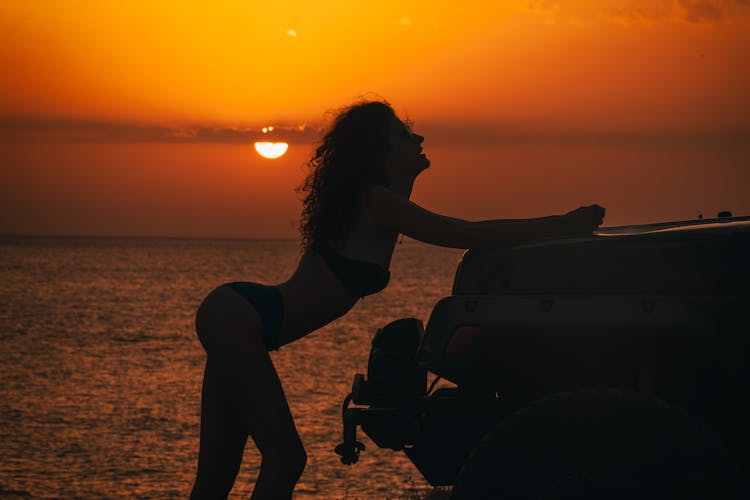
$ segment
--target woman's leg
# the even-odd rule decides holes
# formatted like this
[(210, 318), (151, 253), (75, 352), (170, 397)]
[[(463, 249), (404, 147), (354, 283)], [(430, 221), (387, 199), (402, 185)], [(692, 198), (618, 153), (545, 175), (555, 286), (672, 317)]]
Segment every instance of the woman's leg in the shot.
[(211, 498), (226, 498), (231, 490), (240, 466), (247, 437), (247, 433), (242, 423), (235, 412), (231, 407), (220, 383), (218, 370), (210, 358), (206, 364), (203, 381), (201, 404), (200, 444), (197, 476), (190, 499)]
[[(237, 433), (233, 423), (239, 422), (241, 429), (251, 436), (262, 455), (261, 468), (253, 493), (253, 499), (276, 498), (291, 498), (292, 491), (304, 468), (306, 455), (295, 426), (278, 376), (262, 340), (260, 317), (249, 303), (228, 287), (220, 287), (209, 295), (200, 308), (196, 323), (199, 335), (207, 351), (210, 365), (206, 368), (209, 379), (202, 408), (208, 415), (213, 407), (215, 419), (208, 416), (205, 435), (201, 434), (201, 450), (206, 452), (199, 456), (199, 474), (196, 484), (212, 484), (210, 491), (220, 492), (225, 490), (228, 477), (233, 482), (241, 455), (236, 452), (240, 444), (242, 433)], [(201, 469), (201, 461), (213, 461), (217, 466), (206, 465)], [(210, 473), (217, 467), (226, 467), (226, 472)], [(210, 475), (205, 480), (201, 475), (203, 470)], [(213, 401), (214, 394), (219, 396), (219, 402)]]

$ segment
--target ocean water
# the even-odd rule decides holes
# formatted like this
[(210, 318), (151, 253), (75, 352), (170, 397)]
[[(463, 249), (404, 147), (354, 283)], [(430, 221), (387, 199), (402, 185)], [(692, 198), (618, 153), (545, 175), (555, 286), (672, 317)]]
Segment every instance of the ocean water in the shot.
[[(297, 241), (64, 238), (0, 238), (0, 494), (36, 498), (186, 498), (193, 483), (198, 447), (200, 387), (205, 356), (193, 330), (194, 312), (205, 294), (222, 282), (239, 279), (273, 283), (282, 281), (292, 272), (299, 254)], [(391, 284), (383, 293), (365, 298), (346, 316), (298, 342), (272, 354), (310, 458), (294, 498), (400, 498), (429, 486), (402, 453), (379, 449), (360, 432), (367, 447), (358, 464), (347, 468), (332, 451), (341, 438), (341, 404), (355, 372), (364, 372), (373, 332), (391, 320), (409, 316), (426, 319), (436, 301), (448, 293), (461, 251), (408, 243), (398, 246), (393, 260)], [(231, 498), (248, 497), (258, 470), (259, 455), (250, 442)]]

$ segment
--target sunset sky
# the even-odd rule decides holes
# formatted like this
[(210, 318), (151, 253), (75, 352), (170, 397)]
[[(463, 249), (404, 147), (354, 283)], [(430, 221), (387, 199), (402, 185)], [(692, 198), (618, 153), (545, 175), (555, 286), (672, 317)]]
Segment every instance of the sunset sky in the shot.
[[(245, 237), (294, 237), (299, 203), (294, 190), (304, 175), (303, 164), (328, 112), (363, 95), (382, 95), (427, 138), (424, 146), (434, 165), (419, 182), (413, 198), (431, 209), (469, 218), (533, 216), (570, 209), (587, 202), (608, 204), (610, 224), (692, 217), (722, 209), (750, 215), (750, 0), (608, 0), (465, 2), (434, 0), (323, 1), (303, 0), (189, 2), (149, 1), (4, 0), (0, 5), (0, 234), (100, 234)], [(262, 160), (251, 148), (266, 125), (275, 126), (274, 137), (292, 144), (280, 160)]]

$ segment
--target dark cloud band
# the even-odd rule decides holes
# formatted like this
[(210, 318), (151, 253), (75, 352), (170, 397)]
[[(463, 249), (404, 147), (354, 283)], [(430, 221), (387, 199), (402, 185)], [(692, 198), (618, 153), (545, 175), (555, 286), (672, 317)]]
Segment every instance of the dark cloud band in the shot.
[(193, 125), (170, 127), (166, 126), (119, 122), (109, 122), (56, 119), (9, 119), (0, 120), (0, 132), (3, 138), (18, 140), (35, 140), (44, 139), (71, 142), (163, 142), (186, 143), (248, 143), (260, 140), (283, 141), (293, 143), (307, 143), (315, 140), (320, 132), (314, 128), (306, 126), (274, 126), (273, 133), (264, 133), (261, 127)]

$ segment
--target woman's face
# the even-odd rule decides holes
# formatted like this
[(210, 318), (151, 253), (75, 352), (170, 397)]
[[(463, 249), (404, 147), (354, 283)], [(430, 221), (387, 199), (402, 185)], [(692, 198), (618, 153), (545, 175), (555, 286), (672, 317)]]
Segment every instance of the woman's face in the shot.
[(422, 151), (421, 144), (425, 138), (415, 133), (408, 126), (398, 119), (394, 119), (391, 125), (389, 141), (389, 151), (386, 160), (386, 168), (396, 170), (408, 170), (416, 175), (430, 166), (430, 161)]

